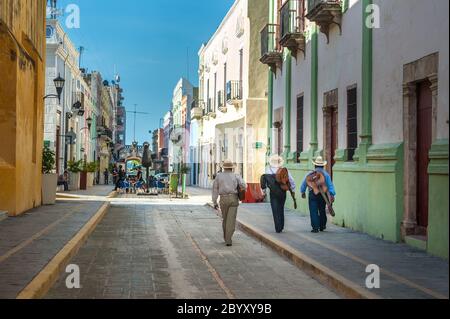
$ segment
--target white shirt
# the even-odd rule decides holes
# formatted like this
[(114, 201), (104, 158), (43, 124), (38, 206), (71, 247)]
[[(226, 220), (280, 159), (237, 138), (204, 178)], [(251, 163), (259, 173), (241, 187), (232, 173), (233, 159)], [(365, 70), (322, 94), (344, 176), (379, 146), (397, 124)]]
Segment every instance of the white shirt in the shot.
[[(290, 172), (289, 173), (289, 180), (291, 185), (291, 189), (294, 193), (296, 190), (296, 185), (295, 181), (292, 176)], [(266, 170), (266, 174), (268, 174), (275, 175), (279, 169), (280, 168), (272, 167), (268, 167)]]
[(242, 177), (232, 172), (222, 172), (224, 173), (219, 173), (214, 181), (213, 188), (212, 199), (214, 204), (217, 204), (217, 200), (219, 196), (224, 195), (236, 194), (238, 193), (237, 189), (238, 185), (242, 188), (246, 190), (247, 186)]

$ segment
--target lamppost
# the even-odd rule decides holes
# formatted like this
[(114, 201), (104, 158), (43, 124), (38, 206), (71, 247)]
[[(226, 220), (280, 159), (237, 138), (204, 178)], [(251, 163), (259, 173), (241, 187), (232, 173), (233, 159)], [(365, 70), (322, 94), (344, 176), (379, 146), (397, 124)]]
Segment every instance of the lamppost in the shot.
[(65, 79), (60, 76), (60, 74), (58, 74), (58, 77), (53, 80), (57, 92), (56, 96), (55, 94), (49, 94), (45, 96), (44, 95), (44, 100), (48, 98), (58, 98), (58, 102), (60, 103), (60, 99), (65, 83)]

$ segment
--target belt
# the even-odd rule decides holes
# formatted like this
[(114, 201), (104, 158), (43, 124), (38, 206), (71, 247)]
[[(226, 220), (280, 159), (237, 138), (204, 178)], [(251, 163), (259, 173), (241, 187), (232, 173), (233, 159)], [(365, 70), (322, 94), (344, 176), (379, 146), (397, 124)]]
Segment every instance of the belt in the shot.
[(230, 196), (234, 196), (239, 195), (237, 193), (234, 193), (230, 194), (220, 194), (220, 196), (225, 197)]

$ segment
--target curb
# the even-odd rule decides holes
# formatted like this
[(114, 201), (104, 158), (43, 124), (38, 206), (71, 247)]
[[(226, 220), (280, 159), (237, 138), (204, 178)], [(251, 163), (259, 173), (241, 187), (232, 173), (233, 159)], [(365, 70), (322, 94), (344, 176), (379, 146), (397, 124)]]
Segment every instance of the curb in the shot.
[(3, 211), (0, 211), (0, 222), (8, 218), (8, 213)]
[[(381, 297), (368, 291), (327, 267), (290, 246), (280, 241), (266, 233), (237, 219), (237, 227), (246, 234), (258, 240), (269, 247), (280, 255), (287, 258), (292, 262), (300, 269), (324, 285), (330, 288), (346, 298), (353, 299), (381, 299)], [(213, 208), (212, 204), (208, 203), (207, 206)], [(221, 217), (221, 213), (217, 212), (217, 216)]]
[[(68, 194), (64, 193), (57, 193), (56, 198), (57, 199), (63, 200), (66, 199), (79, 199), (84, 198), (81, 196), (85, 196), (87, 195)], [(107, 195), (104, 196), (107, 198), (113, 198), (117, 197), (118, 194), (117, 191), (112, 191)], [(94, 196), (100, 197), (103, 195), (91, 195)]]
[(60, 273), (64, 270), (69, 261), (76, 255), (78, 251), (103, 218), (110, 207), (110, 203), (106, 202), (101, 207), (87, 223), (82, 228), (51, 260), (36, 276), (18, 295), (15, 299), (39, 299), (44, 297), (58, 278)]

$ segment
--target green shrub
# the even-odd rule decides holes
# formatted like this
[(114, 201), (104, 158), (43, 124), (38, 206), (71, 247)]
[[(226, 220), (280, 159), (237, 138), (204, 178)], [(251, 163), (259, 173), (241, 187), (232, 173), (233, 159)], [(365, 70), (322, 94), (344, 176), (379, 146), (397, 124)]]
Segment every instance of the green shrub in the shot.
[(42, 173), (45, 174), (50, 174), (54, 172), (55, 168), (56, 159), (54, 158), (56, 157), (55, 152), (54, 152), (47, 147), (44, 147), (43, 151), (42, 166)]
[(74, 173), (80, 173), (83, 169), (82, 164), (83, 166), (83, 161), (81, 160), (77, 161), (68, 161), (68, 171)]

